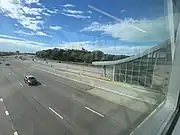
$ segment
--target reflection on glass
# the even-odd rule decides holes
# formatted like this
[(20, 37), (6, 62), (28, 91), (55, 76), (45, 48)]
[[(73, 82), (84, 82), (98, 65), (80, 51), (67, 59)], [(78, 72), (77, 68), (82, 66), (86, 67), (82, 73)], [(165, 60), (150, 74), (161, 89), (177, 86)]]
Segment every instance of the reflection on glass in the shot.
[[(37, 118), (39, 121), (46, 120), (45, 116), (50, 119), (52, 123), (59, 121), (49, 111), (43, 111), (50, 106), (63, 116), (62, 125), (68, 129), (72, 127), (84, 135), (110, 135), (129, 134), (160, 104), (165, 101), (168, 90), (169, 79), (171, 74), (173, 51), (169, 30), (168, 16), (167, 1), (163, 0), (89, 0), (67, 1), (56, 0), (50, 1), (46, 0), (0, 0), (0, 46), (2, 50), (14, 51), (17, 56), (15, 62), (20, 63), (19, 58), (23, 60), (25, 56), (18, 56), (22, 52), (33, 52), (36, 56), (30, 57), (33, 67), (39, 66), (40, 71), (33, 70), (28, 64), (29, 70), (21, 73), (21, 69), (10, 67), (7, 72), (12, 72), (19, 77), (13, 79), (18, 79), (27, 72), (32, 72), (48, 84), (44, 83), (37, 87), (32, 87), (32, 91), (28, 91), (29, 95), (24, 91), (18, 90), (26, 96), (24, 99), (33, 96), (33, 99), (26, 100), (33, 104), (35, 96), (38, 104), (26, 114), (34, 115), (38, 115), (31, 118)], [(33, 129), (35, 133), (42, 133), (44, 126), (49, 127), (53, 125), (47, 122), (38, 129)], [(10, 111), (16, 108), (12, 105), (13, 99), (19, 100), (18, 96), (12, 97), (13, 94), (9, 96)], [(22, 120), (21, 126), (26, 119), (24, 111), (21, 119), (15, 118), (20, 114), (13, 114), (16, 123)], [(42, 109), (37, 108), (44, 114), (40, 117), (34, 108), (41, 103)], [(35, 122), (27, 117), (27, 122), (32, 128), (36, 127)], [(22, 107), (21, 111), (28, 107), (27, 103)], [(177, 26), (179, 20), (176, 19)], [(30, 61), (24, 60), (25, 63)], [(23, 99), (18, 102), (22, 103)], [(16, 86), (13, 81), (13, 86)], [(18, 113), (18, 111), (13, 112)]]
[[(115, 73), (115, 75), (117, 71), (120, 71), (120, 75), (119, 73), (115, 76), (121, 76), (118, 78), (124, 78), (122, 77), (126, 76), (126, 79), (122, 79), (122, 82), (124, 82), (132, 84), (137, 84), (150, 88), (159, 92), (167, 92), (167, 89), (168, 79), (171, 69), (172, 58), (171, 55), (171, 48), (170, 43), (171, 42), (167, 41), (165, 42), (164, 42), (160, 45), (155, 48), (151, 48), (150, 52), (139, 57), (135, 57), (128, 62), (128, 60), (128, 58), (126, 63), (124, 63), (116, 64), (117, 68), (116, 67)], [(132, 81), (130, 81), (130, 76), (128, 75), (132, 75)], [(118, 80), (114, 79), (116, 80), (114, 81), (120, 81)], [(133, 61), (133, 66), (132, 64)]]

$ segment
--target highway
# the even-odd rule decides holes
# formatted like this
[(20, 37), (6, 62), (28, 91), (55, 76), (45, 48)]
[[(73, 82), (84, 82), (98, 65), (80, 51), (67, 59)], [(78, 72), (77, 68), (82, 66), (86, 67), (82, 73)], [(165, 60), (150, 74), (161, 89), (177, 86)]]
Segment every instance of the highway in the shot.
[[(142, 122), (149, 113), (145, 113), (125, 107), (87, 93), (88, 90), (94, 89), (94, 87), (87, 85), (75, 82), (71, 80), (45, 72), (35, 69), (32, 65), (28, 64), (21, 60), (16, 59), (13, 57), (8, 57), (4, 63), (0, 64), (0, 131), (0, 135), (70, 135), (122, 135), (128, 134)], [(29, 86), (24, 83), (24, 76), (29, 74), (35, 76), (39, 82), (37, 86)], [(10, 67), (5, 65), (6, 62), (10, 63)]]

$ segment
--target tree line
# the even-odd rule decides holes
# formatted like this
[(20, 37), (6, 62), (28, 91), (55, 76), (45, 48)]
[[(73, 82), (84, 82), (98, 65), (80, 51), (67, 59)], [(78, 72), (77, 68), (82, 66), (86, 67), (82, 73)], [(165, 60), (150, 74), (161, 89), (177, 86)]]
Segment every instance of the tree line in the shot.
[(14, 52), (0, 52), (0, 56), (7, 56), (14, 55), (16, 53)]
[(23, 53), (19, 51), (13, 52), (9, 51), (9, 52), (2, 51), (4, 52), (0, 52), (0, 56), (4, 56), (17, 55), (21, 55), (19, 54), (24, 55), (34, 55), (34, 53)]
[(123, 59), (127, 57), (129, 56), (123, 55), (117, 55), (105, 54), (101, 51), (97, 50), (98, 51), (88, 51), (83, 48), (81, 50), (71, 49), (67, 49), (67, 50), (55, 48), (53, 49), (49, 49), (36, 52), (36, 56), (42, 58), (57, 60), (64, 61), (77, 62), (81, 62), (90, 63), (94, 61), (107, 61)]

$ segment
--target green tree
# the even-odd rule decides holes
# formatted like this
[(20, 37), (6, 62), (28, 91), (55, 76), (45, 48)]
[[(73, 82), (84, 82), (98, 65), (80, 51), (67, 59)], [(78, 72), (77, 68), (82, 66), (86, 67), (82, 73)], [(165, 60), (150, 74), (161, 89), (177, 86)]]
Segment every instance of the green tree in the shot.
[(64, 61), (81, 62), (92, 63), (90, 62), (94, 61), (108, 60), (109, 61), (116, 60), (128, 57), (129, 56), (121, 55), (113, 55), (105, 54), (101, 51), (97, 50), (92, 52), (88, 51), (83, 48), (81, 50), (67, 49), (67, 50), (55, 48), (53, 49), (49, 49), (36, 52), (36, 56), (43, 58), (53, 59), (58, 60)]
[(93, 53), (93, 60), (95, 61), (99, 61), (104, 57), (104, 53), (101, 51), (97, 51), (99, 50), (91, 52)]

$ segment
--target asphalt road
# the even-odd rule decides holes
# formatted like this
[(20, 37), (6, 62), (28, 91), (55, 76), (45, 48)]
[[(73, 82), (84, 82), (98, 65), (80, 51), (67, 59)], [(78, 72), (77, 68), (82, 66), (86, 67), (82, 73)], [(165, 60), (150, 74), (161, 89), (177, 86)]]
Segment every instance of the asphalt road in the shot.
[[(140, 124), (149, 113), (144, 113), (133, 110), (123, 106), (112, 103), (104, 99), (97, 97), (86, 92), (87, 91), (94, 88), (93, 87), (83, 84), (78, 83), (64, 78), (55, 76), (51, 74), (41, 71), (37, 70), (29, 65), (20, 60), (10, 57), (12, 58), (7, 58), (5, 63), (0, 64), (0, 99), (3, 99), (0, 102), (0, 135), (18, 134), (19, 135), (115, 135), (128, 134), (139, 124)], [(35, 76), (40, 83), (36, 86), (29, 86), (23, 82), (23, 76), (29, 74), (30, 74)], [(5, 66), (6, 62), (10, 63), (10, 66)]]

